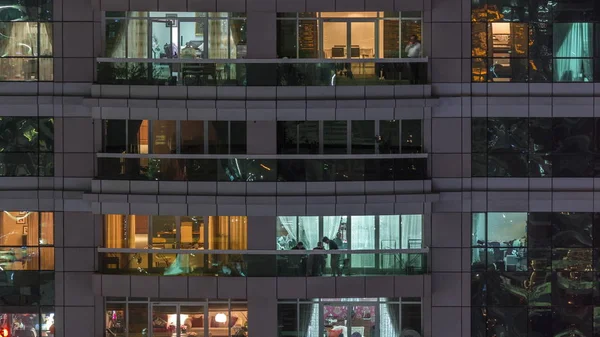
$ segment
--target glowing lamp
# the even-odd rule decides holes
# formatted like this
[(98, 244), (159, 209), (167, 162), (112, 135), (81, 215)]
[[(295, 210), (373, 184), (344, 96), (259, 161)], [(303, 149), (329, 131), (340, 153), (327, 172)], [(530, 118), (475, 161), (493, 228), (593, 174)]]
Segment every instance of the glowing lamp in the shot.
[(227, 321), (227, 317), (224, 313), (220, 313), (215, 316), (215, 321), (219, 323), (225, 323)]
[(1, 331), (1, 336), (3, 337), (7, 337), (9, 336), (9, 332), (7, 328), (3, 328)]

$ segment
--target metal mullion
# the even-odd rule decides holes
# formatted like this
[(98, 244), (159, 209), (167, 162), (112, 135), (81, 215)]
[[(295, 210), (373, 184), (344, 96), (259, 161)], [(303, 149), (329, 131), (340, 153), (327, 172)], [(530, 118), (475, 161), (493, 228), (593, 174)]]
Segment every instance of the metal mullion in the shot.
[(379, 18), (376, 18), (374, 22), (375, 28), (375, 46), (374, 55), (373, 55), (375, 59), (379, 59), (380, 58), (379, 53), (379, 40), (380, 34), (379, 27), (381, 22)]
[[(153, 301), (148, 303), (147, 318), (147, 325), (149, 332), (149, 337), (153, 337), (153, 329), (151, 325), (153, 321), (152, 317), (154, 305)], [(151, 254), (149, 254), (149, 258)]]
[[(129, 121), (131, 120), (125, 120), (125, 137), (126, 153), (130, 153), (132, 152), (130, 148), (129, 139)], [(103, 134), (105, 134), (106, 123), (105, 125), (104, 123)]]
[[(380, 216), (374, 216), (375, 218), (375, 249), (378, 250), (380, 249)], [(379, 270), (380, 266), (380, 258), (381, 258), (380, 254), (375, 254), (375, 266), (376, 270)]]
[[(126, 300), (125, 305), (125, 337), (128, 337), (129, 335), (129, 304)], [(105, 306), (104, 308), (106, 311), (106, 301), (107, 303), (106, 299), (104, 302)]]
[(349, 20), (345, 22), (346, 24), (346, 31), (347, 29), (346, 36), (346, 41), (347, 39), (346, 46), (347, 44), (346, 50), (347, 56), (346, 54), (346, 59), (351, 59), (351, 21)]
[(299, 26), (300, 24), (299, 15), (300, 14), (296, 13), (296, 17), (294, 20), (295, 24), (296, 48), (296, 58), (300, 58), (299, 53), (300, 48), (299, 47), (299, 43), (300, 39), (299, 32), (300, 28)]
[(181, 125), (182, 121), (175, 121), (176, 123), (176, 153), (180, 154), (181, 153), (181, 139), (182, 135), (181, 130)]
[(318, 122), (319, 126), (318, 130), (319, 146), (319, 154), (324, 154), (324, 122), (326, 121), (320, 121)]
[(401, 154), (402, 154), (402, 119), (401, 119), (399, 120), (398, 121), (398, 128), (399, 142), (399, 146), (398, 153)]
[(296, 148), (296, 154), (300, 154), (300, 124), (301, 122), (297, 123), (296, 124), (296, 135), (297, 139)]
[(375, 134), (376, 138), (375, 145), (375, 154), (380, 154), (379, 145), (379, 141), (377, 141), (381, 136), (381, 130), (380, 126), (381, 122), (380, 120), (376, 120), (374, 124), (375, 124)]
[(231, 121), (227, 121), (227, 145), (228, 149), (227, 154), (231, 154)]
[(209, 134), (208, 136), (209, 131), (209, 127), (210, 121), (203, 121), (203, 128), (204, 132), (203, 137), (203, 148), (204, 154), (208, 154), (209, 152)]
[(348, 154), (352, 154), (352, 122), (353, 121), (349, 120), (347, 121), (346, 122), (346, 142), (347, 146), (346, 153)]
[(148, 121), (148, 154), (153, 154), (154, 152), (153, 145), (154, 145), (152, 140), (153, 132), (153, 125), (155, 121), (149, 120)]
[(176, 230), (175, 247), (180, 248), (181, 248), (181, 244), (180, 246), (181, 240), (181, 216), (175, 216), (175, 228)]

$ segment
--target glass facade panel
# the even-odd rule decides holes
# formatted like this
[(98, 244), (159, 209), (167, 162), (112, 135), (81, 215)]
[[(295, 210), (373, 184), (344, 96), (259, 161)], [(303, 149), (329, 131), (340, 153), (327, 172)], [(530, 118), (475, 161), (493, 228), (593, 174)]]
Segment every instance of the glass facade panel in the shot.
[(598, 17), (595, 13), (596, 4), (592, 4), (585, 1), (572, 2), (564, 1), (526, 1), (522, 0), (509, 2), (497, 0), (472, 1), (472, 53), (473, 61), (472, 82), (519, 82), (523, 83), (534, 82), (540, 83), (549, 82), (593, 82), (595, 73), (594, 65), (598, 63), (598, 55), (594, 55), (597, 27)]
[(507, 333), (523, 336), (531, 335), (540, 336), (571, 334), (574, 330), (581, 335), (591, 335), (594, 327), (593, 308), (597, 300), (598, 268), (594, 240), (600, 221), (597, 213), (554, 212), (550, 213), (474, 213), (472, 225), (473, 244), (472, 265), (472, 288), (471, 295), (472, 310), (477, 320), (472, 322), (472, 336), (489, 336), (490, 318), (494, 333)]
[(598, 125), (598, 119), (585, 117), (579, 118), (472, 118), (471, 136), (472, 146), (472, 176), (507, 177), (595, 177), (600, 173), (596, 168), (600, 159), (600, 135)]

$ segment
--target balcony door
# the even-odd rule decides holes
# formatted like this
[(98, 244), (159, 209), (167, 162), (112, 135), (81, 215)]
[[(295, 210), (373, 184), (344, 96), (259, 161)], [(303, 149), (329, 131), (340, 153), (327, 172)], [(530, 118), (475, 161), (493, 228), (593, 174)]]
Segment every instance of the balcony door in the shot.
[(376, 57), (377, 46), (378, 42), (376, 38), (378, 27), (374, 19), (358, 19), (354, 20), (342, 19), (323, 19), (322, 40), (321, 50), (323, 50), (325, 58), (336, 59), (370, 59)]
[(156, 59), (165, 59), (178, 58), (180, 53), (179, 36), (179, 20), (176, 18), (161, 18), (159, 19), (152, 19), (151, 24), (151, 31), (149, 35), (151, 40), (149, 41), (150, 55)]

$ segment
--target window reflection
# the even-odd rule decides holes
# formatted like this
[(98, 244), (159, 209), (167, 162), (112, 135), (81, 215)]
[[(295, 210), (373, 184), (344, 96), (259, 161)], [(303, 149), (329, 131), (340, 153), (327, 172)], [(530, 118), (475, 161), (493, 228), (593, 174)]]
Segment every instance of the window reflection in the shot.
[(517, 177), (592, 177), (598, 174), (596, 168), (600, 153), (597, 119), (588, 118), (472, 118), (472, 176)]
[[(472, 334), (486, 336), (485, 332), (491, 330), (499, 332), (523, 335), (521, 322), (526, 322), (536, 335), (548, 335), (543, 332), (552, 330), (552, 335), (576, 334), (591, 335), (595, 320), (592, 308), (597, 301), (596, 285), (598, 281), (595, 262), (597, 252), (591, 248), (595, 228), (600, 227), (600, 221), (597, 214), (585, 213), (560, 212), (553, 213), (474, 213), (472, 223), (473, 246), (471, 278), (472, 282), (471, 305), (481, 307), (474, 311)], [(503, 247), (499, 241), (510, 242), (509, 238), (519, 237), (523, 232), (526, 238), (517, 240), (525, 244), (520, 247)], [(512, 258), (509, 251), (519, 253)], [(527, 260), (526, 264), (518, 263), (520, 259)], [(516, 261), (517, 265), (511, 265), (511, 261)]]

